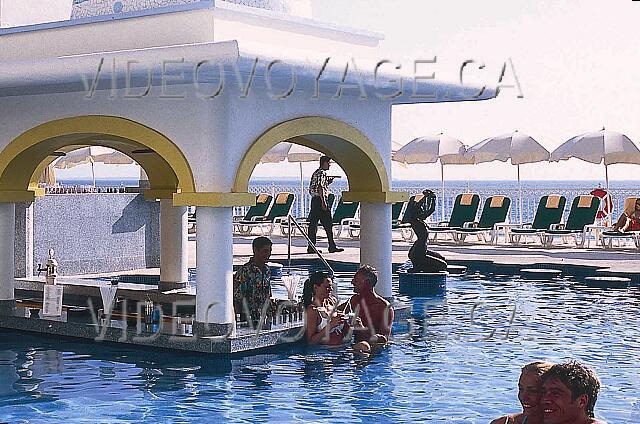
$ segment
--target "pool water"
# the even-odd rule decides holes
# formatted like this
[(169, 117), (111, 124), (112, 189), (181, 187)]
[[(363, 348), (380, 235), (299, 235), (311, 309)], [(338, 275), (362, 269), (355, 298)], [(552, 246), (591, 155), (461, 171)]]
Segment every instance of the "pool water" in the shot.
[(288, 347), (273, 352), (230, 359), (172, 351), (160, 352), (113, 345), (71, 341), (0, 331), (0, 422), (20, 423), (25, 422), (146, 422), (151, 423), (214, 422), (378, 422), (486, 423), (501, 414), (518, 411), (517, 382), (521, 365), (534, 360), (565, 361), (573, 358), (594, 367), (603, 383), (596, 407), (596, 416), (610, 423), (640, 423), (640, 325), (640, 290), (636, 287), (624, 290), (594, 290), (568, 281), (538, 282), (476, 275), (448, 278), (446, 292), (434, 296), (410, 298), (414, 308), (412, 320), (394, 326), (393, 345), (372, 358), (357, 358), (347, 349)]

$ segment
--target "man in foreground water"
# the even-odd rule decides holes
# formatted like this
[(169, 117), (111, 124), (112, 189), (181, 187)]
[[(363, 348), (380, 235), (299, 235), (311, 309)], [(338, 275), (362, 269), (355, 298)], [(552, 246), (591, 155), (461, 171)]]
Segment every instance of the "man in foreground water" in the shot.
[(542, 376), (543, 386), (542, 404), (544, 411), (544, 424), (605, 424), (594, 417), (594, 409), (600, 387), (600, 381), (593, 370), (575, 361), (554, 365)]
[(394, 316), (394, 309), (388, 301), (374, 292), (374, 288), (378, 281), (377, 270), (370, 265), (362, 265), (353, 277), (352, 282), (355, 294), (346, 302), (340, 305), (337, 309), (348, 314), (352, 313), (361, 320), (362, 326), (354, 328), (355, 342), (354, 349), (365, 351), (370, 351), (372, 346), (380, 346), (386, 344), (390, 338)]

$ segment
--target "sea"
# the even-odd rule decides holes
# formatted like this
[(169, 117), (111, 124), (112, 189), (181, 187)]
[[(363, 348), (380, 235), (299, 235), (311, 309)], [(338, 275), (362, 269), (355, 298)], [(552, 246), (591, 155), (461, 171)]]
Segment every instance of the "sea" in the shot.
[[(481, 206), (487, 197), (495, 195), (503, 195), (512, 199), (507, 222), (532, 222), (540, 197), (549, 194), (563, 194), (567, 200), (566, 212), (570, 209), (572, 199), (578, 195), (589, 194), (592, 190), (605, 187), (605, 182), (596, 180), (530, 180), (522, 181), (520, 185), (515, 180), (455, 180), (445, 181), (445, 190), (442, 194), (442, 182), (438, 180), (392, 180), (392, 190), (405, 191), (413, 195), (429, 189), (437, 194), (437, 208), (430, 221), (446, 221), (450, 215), (457, 195), (464, 192), (474, 192), (481, 197)], [(308, 181), (304, 180), (304, 200), (300, 200), (301, 180), (295, 178), (257, 178), (250, 180), (249, 191), (257, 193), (265, 192), (274, 195), (281, 192), (294, 192), (295, 198), (291, 213), (296, 218), (308, 216), (310, 204), (310, 198), (308, 192)], [(624, 199), (630, 197), (640, 197), (640, 183), (636, 180), (615, 180), (609, 182), (609, 191), (612, 196), (612, 217), (618, 216), (623, 209)], [(138, 179), (111, 179), (96, 179), (96, 187), (138, 187)], [(74, 187), (91, 186), (93, 182), (89, 179), (59, 179), (57, 184)], [(334, 180), (329, 189), (337, 195), (349, 188), (346, 178)], [(236, 207), (233, 215), (244, 215), (247, 207)]]
[[(544, 180), (528, 180), (521, 182), (522, 189), (548, 190), (552, 192), (563, 189), (580, 190), (590, 190), (605, 187), (605, 182), (596, 180), (560, 180), (556, 181)], [(447, 190), (462, 191), (468, 190), (473, 191), (491, 189), (518, 190), (518, 181), (512, 180), (452, 180), (444, 182)], [(392, 180), (392, 186), (394, 190), (401, 190), (407, 188), (428, 188), (437, 192), (442, 186), (441, 180)], [(250, 186), (259, 187), (286, 187), (291, 186), (299, 188), (301, 181), (297, 178), (259, 178), (250, 180)], [(96, 186), (101, 187), (138, 186), (138, 179), (128, 179), (110, 178), (108, 179), (96, 179)], [(616, 180), (608, 182), (610, 189), (635, 190), (640, 191), (640, 182), (636, 180)], [(66, 186), (92, 186), (92, 179), (58, 179), (58, 184)], [(341, 179), (334, 182), (331, 187), (337, 189), (347, 189), (347, 180)], [(304, 181), (305, 187), (308, 187), (308, 181)]]

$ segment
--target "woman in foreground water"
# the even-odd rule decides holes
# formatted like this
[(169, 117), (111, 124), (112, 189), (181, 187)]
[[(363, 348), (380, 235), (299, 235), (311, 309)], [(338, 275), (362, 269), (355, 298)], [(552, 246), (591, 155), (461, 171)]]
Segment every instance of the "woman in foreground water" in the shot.
[(344, 342), (349, 333), (349, 328), (347, 316), (341, 311), (336, 310), (337, 299), (333, 296), (333, 283), (330, 277), (324, 272), (315, 272), (309, 279), (305, 281), (303, 291), (303, 304), (305, 308), (305, 336), (308, 343), (314, 345), (319, 344), (338, 345)]
[(492, 421), (491, 424), (543, 424), (543, 408), (541, 403), (542, 397), (542, 375), (551, 368), (552, 364), (547, 362), (537, 361), (525, 365), (522, 369), (518, 384), (518, 397), (523, 409), (522, 413), (512, 414), (498, 418)]

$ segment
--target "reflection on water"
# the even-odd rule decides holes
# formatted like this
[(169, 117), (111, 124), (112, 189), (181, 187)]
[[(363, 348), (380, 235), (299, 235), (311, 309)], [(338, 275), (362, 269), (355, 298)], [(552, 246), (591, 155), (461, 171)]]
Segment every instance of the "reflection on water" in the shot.
[(372, 358), (355, 357), (348, 349), (289, 347), (267, 354), (228, 358), (190, 353), (135, 349), (111, 344), (95, 344), (39, 337), (12, 332), (0, 332), (0, 422), (72, 422), (96, 416), (105, 421), (142, 422), (264, 422), (437, 422), (486, 423), (489, 419), (517, 409), (516, 384), (521, 364), (540, 359), (555, 361), (578, 359), (594, 367), (604, 383), (595, 411), (610, 423), (638, 423), (639, 395), (640, 330), (636, 322), (640, 311), (640, 292), (636, 287), (628, 290), (593, 290), (568, 281), (540, 282), (501, 278), (497, 281), (478, 274), (470, 278), (448, 278), (446, 291), (438, 296), (412, 297), (413, 313), (411, 320), (396, 325), (392, 346)]
[(16, 365), (17, 361), (17, 355), (14, 351), (2, 350), (0, 353), (0, 397), (6, 397), (12, 395), (17, 391), (14, 388), (14, 383), (20, 379), (19, 375), (17, 373), (17, 369)]

